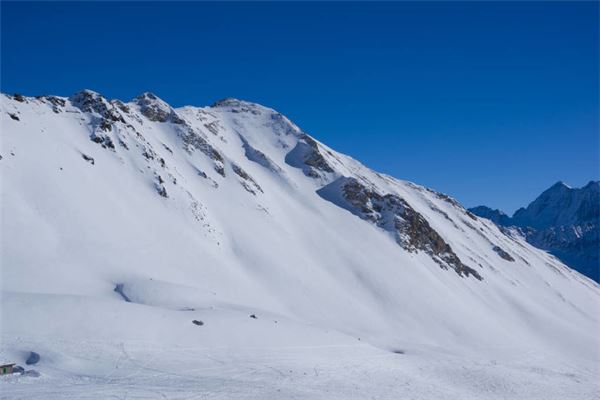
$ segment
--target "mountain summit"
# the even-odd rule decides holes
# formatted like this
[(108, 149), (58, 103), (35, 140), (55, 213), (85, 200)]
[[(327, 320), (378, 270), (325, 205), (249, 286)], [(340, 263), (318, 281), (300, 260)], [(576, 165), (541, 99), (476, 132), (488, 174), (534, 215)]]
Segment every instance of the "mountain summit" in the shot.
[(575, 269), (597, 281), (600, 279), (600, 181), (591, 181), (582, 188), (572, 188), (562, 182), (558, 182), (545, 191), (525, 208), (518, 209), (511, 218), (500, 211), (481, 206), (469, 209), (475, 214), (491, 220), (500, 226), (519, 228), (514, 232), (525, 237), (530, 244), (550, 252)]
[[(321, 398), (325, 399), (402, 398), (592, 398), (598, 389), (597, 375), (600, 290), (597, 284), (518, 236), (508, 235), (492, 222), (464, 209), (455, 199), (437, 191), (373, 171), (352, 158), (329, 148), (274, 109), (235, 99), (221, 100), (209, 107), (175, 107), (147, 92), (128, 102), (107, 99), (93, 91), (82, 91), (70, 97), (0, 95), (2, 142), (0, 166), (2, 177), (2, 299), (0, 359), (19, 363), (35, 351), (43, 380), (0, 382), (2, 392), (11, 397), (84, 398), (89, 387), (102, 398), (117, 397), (124, 386), (131, 397), (181, 398), (187, 393), (228, 398)], [(523, 220), (572, 221), (566, 201), (555, 205), (558, 216), (535, 204), (519, 214)], [(572, 206), (576, 216), (588, 215), (585, 208)], [(554, 190), (546, 197), (555, 202)], [(588, 199), (579, 193), (571, 199)]]

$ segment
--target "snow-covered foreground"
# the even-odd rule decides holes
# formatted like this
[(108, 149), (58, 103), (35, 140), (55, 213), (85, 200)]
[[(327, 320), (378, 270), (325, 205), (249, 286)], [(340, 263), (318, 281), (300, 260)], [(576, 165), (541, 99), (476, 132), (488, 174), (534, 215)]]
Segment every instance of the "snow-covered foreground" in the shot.
[[(40, 334), (27, 337), (5, 334), (0, 355), (3, 359), (24, 360), (29, 350), (35, 350), (44, 357), (36, 368), (43, 375), (38, 378), (15, 376), (0, 380), (0, 392), (5, 399), (340, 399), (507, 399), (596, 399), (600, 389), (597, 365), (562, 360), (552, 356), (533, 352), (504, 356), (500, 350), (494, 357), (411, 343), (388, 349), (377, 348), (354, 337), (288, 320), (279, 316), (257, 312), (255, 320), (244, 310), (165, 311), (116, 301), (105, 304), (93, 304), (79, 298), (81, 313), (74, 316), (85, 327), (102, 320), (122, 331), (111, 340), (98, 338), (103, 334), (86, 333), (83, 340), (80, 332), (63, 332), (58, 339), (43, 333), (51, 318), (60, 318), (60, 310), (50, 310), (47, 299), (40, 299), (39, 308), (53, 317), (32, 324), (31, 330), (39, 330)], [(63, 302), (63, 311), (71, 313), (67, 300)], [(191, 323), (192, 319), (202, 320), (204, 325), (198, 326)], [(147, 339), (152, 335), (159, 336), (154, 340)]]
[[(50, 357), (61, 359), (56, 368), (40, 369), (44, 374), (41, 378), (13, 377), (1, 380), (2, 397), (8, 399), (286, 399), (505, 399), (593, 399), (598, 397), (597, 371), (574, 368), (570, 365), (534, 366), (526, 355), (520, 360), (504, 360), (467, 358), (438, 349), (411, 349), (404, 356), (362, 345), (225, 347), (221, 348), (168, 346), (135, 342), (109, 344), (92, 342), (72, 343), (45, 341), (43, 343), (16, 343), (22, 346), (51, 349)], [(546, 365), (548, 360), (535, 360), (541, 365)]]
[(519, 238), (506, 235), (488, 220), (476, 217), (447, 195), (378, 173), (314, 140), (276, 111), (251, 103), (228, 99), (206, 108), (188, 107), (174, 109), (150, 93), (124, 104), (85, 90), (68, 99), (56, 97), (25, 98), (1, 95), (2, 143), (0, 165), (2, 177), (0, 361), (23, 364), (31, 351), (40, 354), (40, 362), (29, 367), (42, 375), (0, 377), (0, 397), (8, 399), (153, 398), (460, 399), (592, 399), (599, 396), (600, 350), (600, 286)]

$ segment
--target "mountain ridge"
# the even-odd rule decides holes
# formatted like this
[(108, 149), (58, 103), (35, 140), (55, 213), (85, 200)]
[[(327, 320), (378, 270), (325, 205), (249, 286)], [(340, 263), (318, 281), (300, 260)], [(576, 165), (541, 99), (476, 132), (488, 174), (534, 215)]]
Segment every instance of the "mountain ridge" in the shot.
[[(509, 386), (526, 395), (533, 381), (542, 394), (547, 382), (534, 368), (540, 365), (574, 375), (587, 384), (577, 389), (573, 380), (556, 379), (557, 397), (566, 390), (593, 391), (597, 386), (589, 373), (598, 362), (596, 332), (600, 324), (594, 311), (600, 303), (600, 286), (521, 238), (505, 234), (494, 223), (474, 215), (448, 195), (377, 172), (318, 141), (279, 112), (254, 103), (228, 99), (216, 102), (217, 107), (174, 107), (147, 92), (128, 102), (109, 100), (94, 92), (84, 91), (69, 97), (0, 95), (2, 199), (2, 358), (18, 360), (24, 350), (35, 350), (45, 361), (39, 368), (49, 378), (39, 384), (40, 393), (56, 391), (89, 374), (94, 385), (130, 379), (141, 385), (175, 381), (182, 385), (209, 371), (219, 371), (218, 379), (231, 379), (230, 384), (258, 388), (286, 378), (309, 379), (286, 371), (305, 371), (311, 379), (339, 379), (346, 398), (364, 398), (365, 392), (353, 392), (356, 383), (391, 387), (400, 396), (407, 387), (390, 384), (398, 377), (391, 373), (417, 364), (432, 374), (426, 383), (409, 378), (419, 390), (432, 396), (431, 381), (464, 398), (481, 398), (490, 388), (471, 386), (474, 370), (490, 379), (498, 371), (491, 360), (501, 364)], [(447, 354), (455, 354), (468, 369), (459, 373)], [(115, 371), (117, 363), (126, 362), (135, 372)], [(383, 372), (374, 364), (362, 362), (377, 359), (387, 366)], [(329, 373), (315, 374), (314, 367), (327, 364)], [(457, 380), (470, 389), (461, 390), (447, 382)], [(380, 379), (370, 376), (369, 368), (377, 368)], [(491, 388), (503, 396), (507, 394), (503, 386)], [(523, 381), (521, 364), (530, 366)], [(169, 364), (168, 372), (157, 360)]]
[(598, 254), (600, 247), (600, 181), (591, 181), (580, 188), (573, 188), (561, 181), (556, 183), (544, 191), (525, 208), (520, 208), (510, 217), (499, 210), (493, 210), (485, 206), (480, 206), (469, 209), (472, 213), (491, 220), (500, 226), (508, 228), (513, 227), (518, 228), (517, 233), (525, 237), (528, 242), (555, 255), (573, 268), (599, 282), (600, 277), (600, 259)]

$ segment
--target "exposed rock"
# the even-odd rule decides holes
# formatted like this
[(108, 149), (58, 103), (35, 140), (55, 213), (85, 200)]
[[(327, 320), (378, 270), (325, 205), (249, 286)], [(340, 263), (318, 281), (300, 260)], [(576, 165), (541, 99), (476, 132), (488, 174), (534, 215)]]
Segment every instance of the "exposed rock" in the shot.
[[(473, 276), (479, 280), (483, 280), (478, 272), (462, 263), (450, 246), (430, 225), (424, 217), (416, 211), (402, 198), (394, 194), (381, 195), (373, 189), (367, 187), (354, 178), (340, 178), (317, 192), (323, 197), (347, 209), (361, 218), (372, 222), (381, 228), (394, 234), (398, 244), (409, 252), (425, 251), (441, 267), (445, 269), (451, 268), (461, 276)], [(341, 195), (346, 204), (336, 203), (336, 196)]]
[(214, 147), (199, 133), (190, 127), (187, 127), (187, 129), (183, 129), (180, 134), (186, 150), (189, 153), (196, 149), (200, 151), (207, 156), (213, 161), (214, 168), (216, 172), (225, 178), (224, 158), (218, 150)]
[(125, 123), (124, 119), (117, 109), (99, 94), (90, 90), (83, 90), (73, 95), (69, 99), (73, 105), (81, 110), (81, 111), (89, 113), (95, 113), (99, 115), (104, 123), (117, 122)]
[(24, 102), (26, 101), (25, 97), (22, 94), (16, 93), (13, 96), (14, 100), (18, 101), (19, 102)]
[(20, 121), (19, 117), (16, 114), (12, 113), (8, 113), (8, 115), (9, 115), (11, 119), (18, 121)]
[(152, 93), (147, 92), (142, 94), (135, 99), (137, 104), (140, 106), (140, 112), (148, 119), (155, 122), (171, 122), (175, 124), (184, 124), (185, 122), (169, 105)]
[(301, 168), (306, 176), (315, 178), (322, 177), (321, 173), (331, 173), (335, 172), (321, 153), (317, 142), (309, 136), (305, 134), (301, 134), (301, 139), (292, 150), (286, 155), (285, 160), (287, 164), (297, 168)]
[(467, 210), (466, 213), (468, 217), (475, 221), (479, 220), (478, 219), (473, 213)]
[(234, 172), (238, 176), (243, 179), (242, 185), (247, 191), (255, 195), (256, 195), (256, 191), (263, 193), (262, 188), (257, 184), (255, 180), (246, 173), (246, 171), (236, 164), (232, 162), (232, 168)]
[[(161, 183), (154, 184), (158, 194), (163, 197), (166, 198), (168, 198), (168, 194), (165, 187), (161, 184), (163, 183)], [(159, 179), (162, 180), (162, 179), (163, 178)]]
[(234, 113), (241, 113), (248, 112), (252, 114), (257, 115), (261, 114), (261, 109), (262, 107), (254, 103), (249, 102), (240, 100), (233, 98), (226, 98), (216, 102), (211, 105), (211, 108), (226, 108), (230, 111)]
[(118, 100), (111, 100), (111, 102), (110, 103), (119, 109), (126, 114), (129, 114), (130, 112), (130, 107), (123, 103), (122, 101)]
[(199, 320), (193, 320), (192, 322), (193, 324), (198, 326), (202, 326), (204, 325), (203, 321)]
[(61, 110), (65, 107), (66, 103), (65, 99), (55, 96), (41, 96), (41, 99), (46, 102), (49, 102), (52, 106), (53, 113), (54, 112), (58, 114), (59, 113), (63, 111)]
[(94, 158), (89, 156), (85, 154), (82, 154), (82, 158), (86, 161), (87, 161), (94, 166), (95, 162)]
[(93, 142), (100, 144), (104, 148), (109, 148), (114, 150), (115, 148), (114, 144), (111, 138), (104, 134), (91, 133), (90, 138)]
[(493, 247), (493, 251), (494, 251), (502, 258), (508, 261), (514, 262), (515, 261), (513, 257), (507, 252), (497, 245)]

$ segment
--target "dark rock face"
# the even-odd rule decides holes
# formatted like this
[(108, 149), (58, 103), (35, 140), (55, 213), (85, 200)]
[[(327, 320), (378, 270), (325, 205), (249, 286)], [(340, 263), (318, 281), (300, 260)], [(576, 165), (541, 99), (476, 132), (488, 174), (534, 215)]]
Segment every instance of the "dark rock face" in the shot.
[(104, 120), (112, 122), (120, 122), (125, 123), (124, 119), (117, 109), (99, 94), (89, 90), (84, 90), (77, 93), (70, 97), (71, 103), (82, 111), (89, 113), (98, 113)]
[(300, 134), (300, 140), (295, 147), (286, 156), (285, 161), (287, 164), (297, 168), (301, 168), (305, 175), (315, 178), (321, 177), (321, 173), (331, 173), (335, 172), (321, 153), (317, 142), (309, 136), (305, 134)]
[(514, 262), (515, 261), (513, 257), (503, 249), (502, 248), (498, 246), (494, 246), (493, 249), (500, 257), (508, 261)]
[(39, 99), (50, 104), (52, 107), (53, 112), (59, 114), (57, 113), (63, 112), (62, 111), (66, 104), (65, 100), (59, 97), (55, 96), (41, 96), (37, 99)]
[(492, 210), (484, 206), (476, 207), (469, 210), (475, 214), (491, 220), (501, 227), (513, 227), (524, 236), (529, 243), (544, 250), (548, 251), (576, 270), (596, 281), (600, 281), (600, 182), (591, 182), (581, 188), (571, 188), (562, 182), (557, 183), (545, 191), (526, 208), (522, 208), (516, 211), (512, 218), (498, 210)]
[(225, 178), (224, 158), (219, 151), (215, 148), (199, 133), (190, 127), (188, 126), (186, 130), (184, 126), (180, 132), (180, 133), (185, 149), (189, 154), (194, 150), (198, 150), (200, 151), (214, 161), (214, 170)]
[[(403, 248), (411, 252), (425, 251), (442, 269), (452, 269), (461, 276), (473, 276), (479, 280), (483, 280), (478, 272), (462, 263), (450, 246), (430, 225), (424, 217), (416, 211), (402, 198), (393, 194), (380, 194), (366, 186), (354, 178), (341, 178), (317, 192), (325, 199), (333, 202), (358, 216), (375, 224), (379, 227), (394, 234), (397, 243)], [(345, 204), (340, 203), (342, 200)]]
[(244, 170), (236, 164), (232, 163), (232, 168), (235, 174), (239, 176), (243, 180), (242, 185), (245, 189), (247, 191), (255, 195), (259, 192), (263, 193), (262, 189), (250, 175)]
[(143, 115), (150, 120), (156, 122), (171, 122), (175, 124), (182, 124), (186, 122), (169, 106), (152, 93), (144, 93), (135, 99), (137, 104), (140, 106), (140, 110)]
[(94, 134), (90, 135), (90, 140), (101, 145), (103, 148), (116, 149), (112, 140), (108, 135), (104, 134), (92, 133)]

